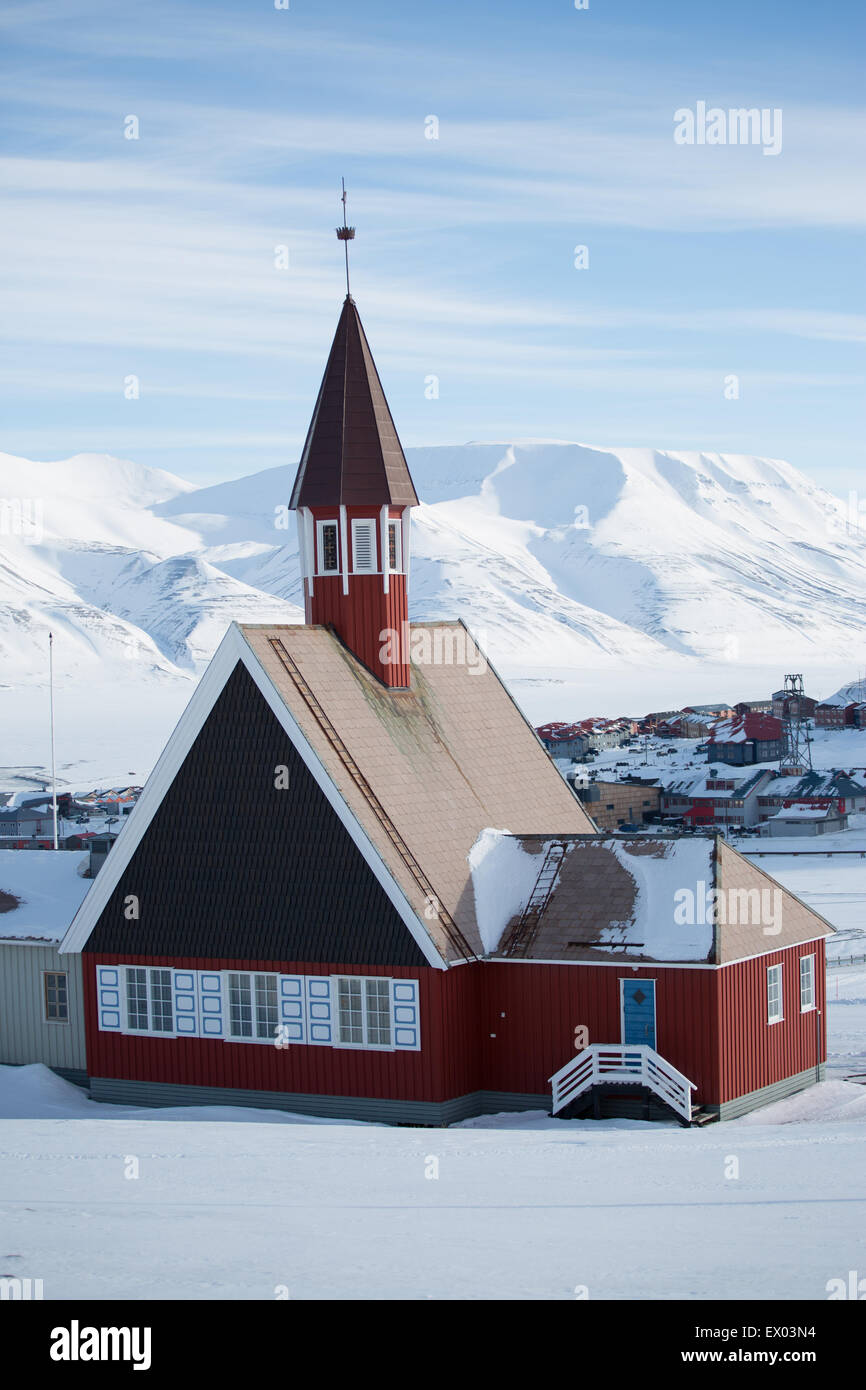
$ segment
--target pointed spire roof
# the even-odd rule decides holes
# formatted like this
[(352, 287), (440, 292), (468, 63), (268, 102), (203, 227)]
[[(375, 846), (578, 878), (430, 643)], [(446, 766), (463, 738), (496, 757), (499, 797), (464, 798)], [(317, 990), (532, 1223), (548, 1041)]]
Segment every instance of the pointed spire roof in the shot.
[(347, 294), (333, 342), (297, 474), (289, 507), (338, 505), (417, 505), (418, 499), (354, 300)]

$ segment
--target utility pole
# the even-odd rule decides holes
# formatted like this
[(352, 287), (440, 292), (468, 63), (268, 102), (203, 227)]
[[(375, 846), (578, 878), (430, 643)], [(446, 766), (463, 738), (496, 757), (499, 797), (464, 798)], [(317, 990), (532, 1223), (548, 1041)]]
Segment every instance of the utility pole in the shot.
[(49, 682), (50, 704), (50, 731), (53, 826), (53, 847), (55, 851), (59, 849), (58, 836), (58, 824), (56, 786), (54, 715), (53, 673), (53, 633), (49, 631)]

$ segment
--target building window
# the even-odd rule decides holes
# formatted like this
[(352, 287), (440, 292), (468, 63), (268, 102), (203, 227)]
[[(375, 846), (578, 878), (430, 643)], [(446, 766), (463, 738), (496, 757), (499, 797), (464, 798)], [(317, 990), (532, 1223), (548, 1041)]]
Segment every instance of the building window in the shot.
[(767, 968), (767, 1017), (768, 1025), (783, 1020), (782, 965), (775, 965)]
[(321, 521), (317, 522), (319, 574), (331, 574), (339, 572), (338, 523), (334, 521)]
[(809, 955), (800, 958), (800, 1004), (801, 1012), (815, 1009), (815, 955)]
[(47, 1022), (69, 1023), (68, 998), (68, 977), (66, 972), (44, 972), (43, 976), (44, 990), (44, 1015)]
[(376, 552), (375, 521), (371, 519), (352, 519), (352, 537), (353, 569), (355, 573), (371, 573), (376, 571)]
[(380, 978), (340, 977), (338, 981), (338, 1011), (339, 1041), (346, 1045), (374, 1047), (390, 1047), (392, 1043), (390, 980)]
[(401, 522), (397, 520), (388, 520), (388, 545), (389, 549), (388, 558), (389, 569), (393, 572), (398, 572), (402, 570)]
[(127, 1026), (130, 1031), (141, 1032), (172, 1033), (174, 1027), (171, 971), (167, 969), (136, 967), (126, 967)]
[(276, 1037), (279, 1020), (277, 982), (277, 975), (231, 973), (229, 977), (229, 1033), (232, 1038), (241, 1039), (245, 1038), (271, 1041)]

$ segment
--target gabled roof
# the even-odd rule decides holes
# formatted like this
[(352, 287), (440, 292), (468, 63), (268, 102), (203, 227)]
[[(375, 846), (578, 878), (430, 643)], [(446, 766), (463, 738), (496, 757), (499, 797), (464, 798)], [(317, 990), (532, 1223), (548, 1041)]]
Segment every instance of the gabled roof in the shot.
[[(723, 841), (712, 837), (678, 838), (642, 836), (630, 839), (601, 834), (572, 836), (509, 836), (486, 830), (473, 854), (475, 885), (481, 923), (493, 958), (613, 964), (617, 962), (720, 965), (825, 937), (836, 929)], [(551, 893), (541, 905), (539, 920), (527, 929), (526, 911), (547, 860), (547, 874), (556, 869)], [(553, 845), (557, 859), (547, 858)]]
[(83, 950), (96, 922), (238, 662), (242, 663), (363, 855), (430, 964), (438, 966), (485, 953), (477, 922), (468, 855), (484, 827), (493, 823), (516, 831), (591, 832), (594, 826), (462, 623), (413, 624), (412, 633), (429, 632), (430, 643), (410, 643), (413, 654), (429, 649), (431, 661), (413, 661), (412, 689), (389, 690), (370, 674), (331, 630), (317, 626), (231, 626), (62, 945), (66, 951)]
[(755, 712), (748, 713), (717, 722), (711, 729), (708, 743), (713, 744), (738, 743), (749, 740), (764, 741), (776, 741), (782, 737), (783, 730), (782, 721), (774, 716)]
[(815, 799), (863, 797), (866, 793), (866, 786), (844, 770), (814, 770), (800, 776), (776, 777), (762, 790), (762, 795), (768, 798), (784, 801), (793, 801)]
[[(724, 771), (717, 774), (704, 773), (696, 779), (691, 775), (679, 778), (666, 783), (662, 790), (665, 795), (684, 798), (717, 800), (730, 799), (745, 799), (765, 780), (770, 781), (774, 775), (769, 769), (759, 769), (755, 771), (741, 772), (725, 767)], [(711, 784), (723, 781), (734, 785), (729, 788), (721, 788)]]
[(418, 499), (354, 300), (347, 295), (332, 345), (289, 504), (291, 508), (345, 505), (417, 505)]

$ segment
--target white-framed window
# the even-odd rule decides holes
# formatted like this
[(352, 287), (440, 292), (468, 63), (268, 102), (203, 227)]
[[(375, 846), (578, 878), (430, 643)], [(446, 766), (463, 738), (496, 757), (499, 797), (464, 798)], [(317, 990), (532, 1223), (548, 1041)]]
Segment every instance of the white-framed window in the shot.
[(374, 519), (360, 519), (354, 518), (352, 522), (352, 544), (353, 572), (358, 573), (376, 573), (376, 523)]
[(323, 575), (339, 573), (339, 522), (335, 520), (318, 520), (317, 525), (317, 542), (318, 574)]
[(44, 1016), (46, 1022), (69, 1024), (68, 977), (67, 972), (53, 971), (45, 971), (43, 975), (43, 994)]
[[(119, 963), (95, 966), (99, 1031), (126, 1035), (219, 1040), (230, 1043), (343, 1047), (402, 1052), (421, 1050), (420, 980), (399, 978), (326, 975), (287, 975), (249, 970), (234, 971), (174, 969)], [(63, 972), (43, 972), (46, 1009), (49, 982), (54, 990)], [(66, 1002), (57, 994), (58, 1005)]]
[(388, 567), (391, 572), (401, 572), (403, 568), (402, 559), (402, 523), (395, 519), (388, 519)]
[(782, 966), (780, 964), (767, 967), (767, 1019), (768, 1025), (783, 1020), (783, 999)]
[(174, 1022), (172, 973), (169, 969), (145, 967), (126, 967), (125, 974), (126, 996), (126, 1031), (133, 1033), (151, 1033), (174, 1034)]
[(341, 1045), (373, 1048), (378, 1047), (391, 1048), (393, 1031), (391, 1012), (391, 983), (389, 979), (380, 977), (369, 978), (352, 976), (337, 978), (337, 1006), (338, 1040)]
[(815, 992), (815, 956), (811, 954), (800, 958), (799, 972), (800, 978), (800, 1006), (801, 1012), (811, 1011), (816, 1007)]
[(244, 1040), (273, 1042), (278, 1033), (279, 1011), (277, 978), (276, 974), (229, 972), (228, 977), (228, 1004), (229, 1008), (228, 1035), (233, 1040)]

